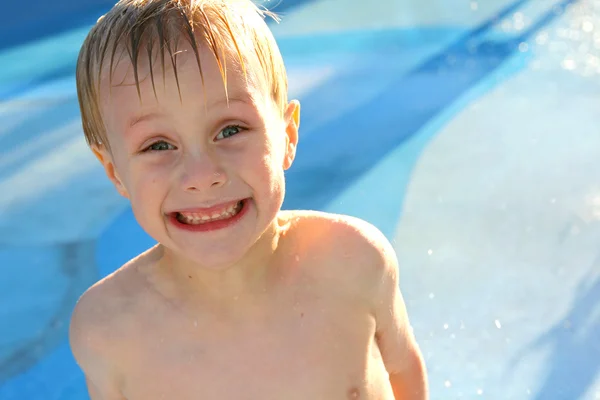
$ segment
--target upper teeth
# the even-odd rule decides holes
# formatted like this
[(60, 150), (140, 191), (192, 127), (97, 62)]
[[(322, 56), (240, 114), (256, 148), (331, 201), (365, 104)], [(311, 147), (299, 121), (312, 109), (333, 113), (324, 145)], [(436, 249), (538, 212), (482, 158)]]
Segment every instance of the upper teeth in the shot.
[(215, 220), (222, 219), (234, 216), (239, 210), (241, 202), (235, 204), (228, 207), (220, 212), (213, 212), (212, 214), (194, 213), (189, 213), (187, 212), (178, 214), (179, 219), (183, 222), (191, 224), (195, 224), (202, 223)]

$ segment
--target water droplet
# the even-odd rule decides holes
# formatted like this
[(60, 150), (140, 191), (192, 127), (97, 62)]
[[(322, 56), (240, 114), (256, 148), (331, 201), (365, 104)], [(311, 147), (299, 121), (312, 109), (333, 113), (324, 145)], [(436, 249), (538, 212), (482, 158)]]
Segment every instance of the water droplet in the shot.
[(514, 26), (515, 30), (520, 31), (525, 27), (525, 24), (524, 20), (515, 20), (514, 22)]
[(541, 45), (545, 44), (548, 40), (549, 35), (548, 34), (547, 32), (541, 32), (536, 36), (536, 40), (537, 44)]
[(446, 331), (449, 327), (449, 326), (447, 323), (443, 325), (443, 326)]
[(561, 64), (562, 68), (566, 70), (571, 71), (576, 69), (576, 63), (574, 60), (570, 59), (564, 59)]
[(500, 322), (499, 320), (495, 320), (494, 322), (496, 327), (499, 329), (501, 329), (501, 327), (502, 327)]
[(429, 249), (427, 253), (429, 254), (427, 255), (432, 255), (433, 254), (433, 250), (431, 249)]
[(299, 255), (296, 255), (295, 257), (295, 261), (298, 262), (300, 259)]
[(433, 299), (435, 297), (434, 293), (430, 293), (429, 296), (430, 299)]
[(482, 389), (478, 389), (477, 392), (478, 395), (482, 395), (483, 394), (483, 390)]
[(519, 51), (523, 53), (528, 51), (529, 47), (529, 45), (525, 42), (523, 42), (519, 44)]
[(448, 380), (447, 379), (444, 383), (444, 385), (446, 388), (450, 388), (452, 385), (450, 381)]

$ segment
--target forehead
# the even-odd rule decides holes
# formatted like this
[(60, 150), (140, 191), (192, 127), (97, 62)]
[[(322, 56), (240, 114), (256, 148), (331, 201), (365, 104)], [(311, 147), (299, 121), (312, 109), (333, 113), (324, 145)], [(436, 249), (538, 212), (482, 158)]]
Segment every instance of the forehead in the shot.
[(179, 40), (174, 45), (161, 48), (155, 46), (151, 50), (141, 45), (141, 50), (136, 58), (132, 58), (126, 48), (117, 50), (114, 63), (105, 62), (101, 72), (100, 93), (102, 106), (116, 105), (120, 107), (119, 103), (135, 101), (139, 103), (157, 102), (175, 97), (184, 102), (201, 93), (207, 102), (234, 95), (238, 97), (247, 97), (253, 101), (264, 100), (268, 92), (266, 81), (258, 60), (227, 49), (212, 49), (206, 43), (199, 41), (195, 49), (188, 40)]

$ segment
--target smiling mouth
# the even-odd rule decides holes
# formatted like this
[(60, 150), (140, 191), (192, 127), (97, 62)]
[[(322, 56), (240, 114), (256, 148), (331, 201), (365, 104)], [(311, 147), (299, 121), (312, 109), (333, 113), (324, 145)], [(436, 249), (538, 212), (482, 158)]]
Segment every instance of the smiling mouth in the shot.
[(226, 220), (235, 217), (241, 211), (244, 206), (244, 199), (220, 210), (214, 210), (206, 213), (200, 212), (176, 212), (175, 216), (178, 222), (187, 225), (200, 225), (218, 221)]

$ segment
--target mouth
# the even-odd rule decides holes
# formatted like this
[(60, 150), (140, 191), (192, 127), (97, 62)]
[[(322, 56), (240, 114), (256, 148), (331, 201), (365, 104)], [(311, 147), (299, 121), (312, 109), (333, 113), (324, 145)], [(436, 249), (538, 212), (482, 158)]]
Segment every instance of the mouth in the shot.
[(198, 225), (207, 224), (212, 222), (226, 220), (234, 217), (240, 213), (244, 205), (244, 200), (241, 200), (235, 203), (215, 209), (211, 209), (206, 211), (200, 210), (192, 212), (175, 212), (174, 215), (178, 222), (188, 225)]

